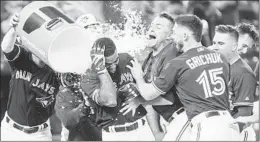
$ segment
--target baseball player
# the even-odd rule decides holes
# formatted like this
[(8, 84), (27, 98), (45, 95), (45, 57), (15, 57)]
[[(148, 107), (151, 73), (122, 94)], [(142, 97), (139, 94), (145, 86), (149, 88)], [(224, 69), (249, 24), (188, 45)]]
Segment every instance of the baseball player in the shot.
[[(62, 133), (63, 135), (61, 140), (68, 141), (66, 140), (73, 141), (100, 141), (102, 140), (101, 129), (95, 125), (95, 121), (96, 119), (92, 117), (90, 117), (91, 113), (91, 110), (88, 99), (84, 98), (85, 94), (82, 92), (79, 84), (81, 76), (79, 75), (74, 74), (70, 73), (65, 73), (60, 75), (60, 79), (62, 86), (56, 98), (55, 110), (58, 117), (61, 121), (64, 128), (63, 127)], [(67, 135), (65, 134), (66, 130), (68, 130), (69, 131)]]
[[(90, 14), (84, 14), (80, 16), (76, 19), (75, 23), (84, 28), (88, 31), (94, 36), (100, 36), (102, 32), (100, 31), (102, 31), (100, 26), (100, 22), (97, 21), (94, 15)], [(62, 126), (61, 137), (61, 141), (67, 141), (69, 136), (69, 131), (63, 124)], [(85, 138), (88, 139), (88, 137)], [(76, 106), (78, 106), (77, 104)], [(88, 136), (87, 134), (86, 136)], [(65, 102), (66, 104), (66, 101)]]
[[(163, 68), (163, 72), (151, 83), (146, 83), (143, 78), (141, 66), (136, 62), (132, 60), (132, 67), (129, 67), (134, 77), (135, 78), (141, 94), (144, 99), (151, 100), (161, 95), (163, 95), (171, 89), (176, 88), (178, 96), (186, 111), (188, 118), (191, 122), (189, 126), (191, 130), (189, 140), (207, 141), (212, 140), (235, 140), (239, 137), (238, 126), (235, 122), (234, 118), (230, 115), (229, 109), (228, 94), (229, 65), (225, 58), (219, 54), (202, 46), (201, 42), (202, 24), (199, 18), (193, 15), (182, 15), (175, 18), (176, 23), (173, 29), (174, 37), (177, 43), (183, 45), (183, 54), (168, 62)], [(171, 135), (171, 132), (167, 133)], [(143, 89), (148, 88), (150, 89)]]
[(50, 129), (49, 118), (53, 114), (55, 99), (57, 93), (59, 88), (59, 84), (57, 80), (55, 72), (48, 66), (42, 61), (33, 54), (26, 50), (26, 48), (20, 43), (16, 42), (17, 37), (16, 28), (19, 21), (19, 14), (15, 14), (11, 19), (12, 28), (8, 32), (3, 39), (1, 46), (5, 56), (10, 64), (12, 71), (12, 75), (10, 83), (10, 87), (9, 98), (8, 102), (7, 111), (4, 118), (1, 123), (1, 141), (8, 141), (51, 141), (52, 137)]
[[(166, 13), (161, 13), (155, 18), (151, 24), (150, 28), (148, 31), (149, 40), (148, 38), (148, 47), (153, 49), (148, 55), (143, 64), (142, 69), (144, 72), (144, 79), (146, 83), (150, 83), (156, 79), (163, 72), (163, 68), (167, 62), (173, 59), (181, 53), (177, 52), (182, 48), (180, 47), (177, 48), (173, 40), (171, 39), (172, 29), (174, 25), (174, 20), (171, 16)], [(148, 104), (153, 105), (154, 110), (160, 115), (160, 123), (165, 134), (168, 130), (168, 125), (172, 129), (170, 135), (164, 140), (171, 141), (180, 140), (182, 131), (184, 131), (184, 127), (188, 120), (184, 110), (175, 91), (177, 90), (173, 89), (166, 93), (166, 94), (151, 101), (145, 101), (140, 95), (138, 98), (139, 100), (135, 99), (136, 103), (131, 102), (126, 105), (128, 111), (136, 106), (140, 104)], [(152, 130), (154, 133), (156, 140), (162, 140), (162, 137), (158, 136), (160, 129), (158, 125), (158, 116), (155, 115), (150, 118), (154, 119), (150, 125), (154, 125)], [(174, 103), (168, 103), (166, 100), (174, 101)]]
[(214, 49), (219, 52), (226, 57), (228, 61), (230, 64), (231, 73), (230, 74), (229, 91), (231, 96), (232, 106), (231, 104), (232, 115), (235, 119), (239, 116), (247, 116), (252, 115), (253, 102), (255, 99), (256, 80), (253, 72), (249, 65), (240, 57), (237, 49), (238, 33), (234, 27), (227, 25), (220, 25), (216, 27), (215, 31), (215, 35), (213, 39), (213, 43), (216, 48)]
[[(245, 123), (249, 125), (251, 124), (258, 123), (259, 123), (259, 99), (255, 99), (257, 100), (253, 103), (253, 114), (250, 116), (240, 116), (237, 118), (236, 119), (237, 121)], [(254, 72), (257, 77), (258, 86), (259, 88), (259, 61), (258, 61), (256, 66)]]
[(88, 71), (81, 82), (82, 89), (88, 94), (90, 98), (95, 101), (98, 105), (102, 106), (103, 110), (106, 112), (116, 116), (113, 121), (108, 123), (102, 126), (102, 140), (107, 141), (126, 140), (133, 141), (154, 140), (153, 135), (149, 127), (145, 118), (146, 112), (145, 108), (141, 104), (134, 112), (125, 114), (119, 112), (124, 102), (130, 101), (134, 98), (139, 95), (139, 92), (135, 85), (134, 81), (135, 82), (129, 69), (126, 68), (132, 58), (129, 54), (125, 53), (117, 53), (116, 47), (113, 41), (109, 38), (98, 38), (94, 44), (92, 52), (93, 69)]
[(244, 54), (249, 50), (247, 49), (251, 49), (257, 44), (255, 43), (259, 42), (259, 33), (257, 31), (256, 27), (253, 25), (249, 23), (239, 23), (236, 28), (239, 34), (238, 43), (238, 51), (240, 54)]
[[(230, 101), (230, 105), (231, 113), (234, 118), (241, 116), (248, 116), (252, 115), (253, 103), (255, 99), (256, 81), (254, 74), (250, 67), (243, 60), (239, 55), (239, 52), (244, 54), (247, 50), (247, 48), (252, 48), (254, 42), (253, 37), (251, 37), (252, 33), (251, 33), (249, 37), (249, 32), (253, 32), (249, 30), (251, 28), (249, 24), (240, 24), (236, 27), (240, 33), (238, 33), (234, 27), (227, 25), (220, 25), (216, 27), (216, 33), (213, 40), (213, 46), (211, 48), (219, 52), (225, 56), (228, 60), (231, 65), (231, 71), (229, 85)], [(239, 124), (241, 132), (243, 129), (242, 136), (244, 132), (245, 133), (249, 133), (249, 139), (241, 138), (244, 140), (255, 140), (255, 133), (252, 127), (248, 127), (240, 122)], [(235, 43), (233, 40), (230, 39), (235, 39)], [(248, 138), (247, 134), (244, 135)]]

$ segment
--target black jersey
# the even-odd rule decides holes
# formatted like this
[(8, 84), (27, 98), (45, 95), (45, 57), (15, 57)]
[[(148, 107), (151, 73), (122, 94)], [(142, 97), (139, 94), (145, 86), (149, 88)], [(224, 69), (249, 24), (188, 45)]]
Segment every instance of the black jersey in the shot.
[(48, 118), (52, 115), (54, 108), (55, 101), (55, 97), (57, 93), (59, 88), (59, 84), (55, 72), (51, 68), (46, 65), (42, 68), (39, 68), (32, 60), (32, 54), (23, 48), (19, 45), (15, 44), (12, 52), (8, 53), (4, 53), (10, 65), (12, 70), (12, 74), (10, 82), (10, 89), (8, 102), (7, 109), (7, 114), (16, 122), (22, 125), (29, 126), (33, 126), (41, 124), (48, 120)]

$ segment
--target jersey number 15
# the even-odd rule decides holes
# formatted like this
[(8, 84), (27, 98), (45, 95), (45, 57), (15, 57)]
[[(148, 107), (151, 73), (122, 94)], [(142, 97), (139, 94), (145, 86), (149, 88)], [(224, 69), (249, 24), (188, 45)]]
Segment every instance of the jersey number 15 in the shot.
[[(208, 70), (203, 70), (203, 71), (199, 77), (197, 78), (196, 82), (197, 82), (201, 85), (202, 85), (204, 91), (205, 97), (206, 98), (213, 97), (213, 95), (214, 95), (218, 96), (223, 94), (226, 88), (226, 86), (223, 78), (217, 75), (219, 75), (223, 73), (223, 68), (221, 67), (222, 68), (217, 68), (213, 69), (206, 71)], [(214, 86), (213, 91), (211, 90), (211, 86)], [(217, 87), (218, 84), (218, 89)], [(209, 73), (209, 77), (208, 75)]]

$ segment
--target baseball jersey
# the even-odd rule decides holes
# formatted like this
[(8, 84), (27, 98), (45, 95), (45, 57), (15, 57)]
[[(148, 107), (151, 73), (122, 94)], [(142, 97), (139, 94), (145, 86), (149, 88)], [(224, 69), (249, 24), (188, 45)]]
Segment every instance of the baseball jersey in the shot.
[[(167, 46), (160, 51), (156, 56), (153, 56), (153, 51), (149, 53), (143, 64), (142, 68), (144, 72), (144, 79), (147, 83), (151, 83), (153, 81), (158, 77), (159, 77), (163, 70), (163, 68), (166, 64), (169, 61), (173, 59), (179, 55), (179, 53), (177, 50), (176, 45), (174, 42), (170, 42)], [(165, 120), (168, 120), (176, 110), (183, 106), (182, 105), (179, 100), (178, 96), (177, 96), (175, 88), (174, 87), (171, 89), (164, 95), (162, 97), (172, 102), (174, 102), (173, 105), (155, 106), (153, 106), (154, 110), (158, 112)]]
[(80, 137), (83, 138), (79, 140), (90, 141), (102, 140), (101, 132), (100, 128), (96, 126), (95, 121), (96, 120), (92, 120), (81, 111), (83, 108), (83, 104), (81, 109), (76, 109), (79, 105), (83, 103), (83, 97), (81, 94), (77, 94), (73, 92), (68, 88), (66, 88), (62, 87), (59, 92), (56, 98), (55, 108), (57, 116), (61, 120), (63, 124), (69, 131), (69, 140), (72, 140), (78, 138), (76, 137)]
[(229, 67), (228, 63), (222, 55), (202, 46), (201, 47), (193, 48), (187, 51), (181, 55), (170, 61), (165, 65), (163, 69), (161, 74), (152, 82), (156, 89), (163, 94), (175, 87), (177, 91), (176, 91), (187, 113), (188, 119), (191, 119), (195, 116), (203, 112), (213, 110), (229, 110), (228, 93)]
[[(136, 113), (133, 117), (131, 113), (126, 114), (125, 116), (121, 113), (119, 113), (119, 111), (122, 107), (122, 103), (126, 100), (123, 100), (121, 96), (122, 95), (118, 90), (117, 92), (117, 106), (115, 107), (110, 107), (102, 106), (102, 107), (107, 113), (114, 114), (118, 114), (116, 118), (113, 122), (111, 122), (109, 126), (113, 125), (117, 125), (124, 124), (128, 122), (133, 122), (142, 117), (146, 115), (147, 112), (146, 112), (145, 108), (141, 105), (136, 109)], [(126, 84), (130, 82), (135, 82), (135, 81), (131, 73), (130, 69), (126, 68), (126, 65), (131, 65), (130, 61), (133, 59), (129, 54), (125, 53), (120, 53), (118, 54), (119, 58), (119, 63), (117, 67), (116, 72), (113, 74), (109, 73), (117, 89)], [(87, 72), (86, 77), (87, 83), (82, 84), (82, 88), (88, 95), (92, 94), (97, 88), (98, 90), (100, 86), (100, 82), (96, 73), (92, 71), (88, 71), (90, 72)]]
[(255, 74), (258, 85), (259, 85), (259, 60), (256, 65), (254, 70), (254, 74)]
[(19, 45), (15, 44), (12, 52), (8, 53), (4, 53), (10, 65), (12, 70), (12, 74), (10, 82), (9, 101), (8, 99), (7, 111), (8, 115), (16, 122), (22, 125), (29, 126), (33, 126), (41, 124), (48, 120), (48, 119), (52, 114), (54, 109), (55, 99), (57, 93), (59, 88), (59, 84), (55, 72), (51, 68), (46, 65), (42, 68), (39, 68), (32, 60), (31, 53), (26, 50)]
[(256, 83), (256, 79), (254, 74), (252, 70), (249, 65), (240, 58), (236, 61), (236, 62), (232, 64), (230, 68), (231, 72), (230, 76), (229, 89), (231, 105), (231, 110), (233, 110), (233, 107), (242, 106), (253, 106), (254, 98), (255, 100)]

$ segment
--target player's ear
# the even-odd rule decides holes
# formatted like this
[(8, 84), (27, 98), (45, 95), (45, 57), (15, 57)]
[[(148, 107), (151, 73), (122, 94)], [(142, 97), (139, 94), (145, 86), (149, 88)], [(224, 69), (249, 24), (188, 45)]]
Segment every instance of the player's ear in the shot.
[(186, 41), (189, 39), (189, 35), (186, 33), (184, 33), (183, 36), (183, 40)]
[(235, 43), (232, 48), (232, 52), (234, 52), (238, 51), (238, 45), (239, 44)]

